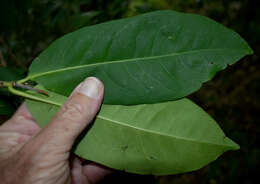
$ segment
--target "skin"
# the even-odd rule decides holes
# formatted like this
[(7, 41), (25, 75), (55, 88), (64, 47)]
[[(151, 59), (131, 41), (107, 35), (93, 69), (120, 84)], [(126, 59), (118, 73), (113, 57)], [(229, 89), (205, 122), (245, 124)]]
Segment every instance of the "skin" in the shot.
[[(52, 119), (45, 128), (41, 129), (37, 124), (28, 110), (24, 102), (12, 117), (0, 127), (0, 179), (1, 183), (10, 184), (92, 184), (99, 182), (105, 175), (109, 175), (112, 171), (109, 169), (94, 163), (90, 163), (86, 165), (83, 164), (84, 160), (70, 153), (73, 143), (79, 134), (89, 125), (99, 109), (102, 102), (104, 91), (104, 85), (97, 79), (92, 77), (87, 79), (83, 82), (85, 87), (92, 85), (91, 89), (82, 93), (79, 85), (74, 91), (69, 98)], [(96, 85), (93, 88), (93, 82)]]

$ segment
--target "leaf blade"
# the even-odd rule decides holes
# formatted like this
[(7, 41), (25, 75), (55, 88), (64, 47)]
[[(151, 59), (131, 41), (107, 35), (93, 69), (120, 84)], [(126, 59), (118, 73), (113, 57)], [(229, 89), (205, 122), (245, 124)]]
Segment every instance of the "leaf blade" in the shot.
[[(77, 143), (74, 148), (75, 153), (82, 157), (105, 165), (113, 168), (141, 174), (151, 174), (160, 175), (181, 173), (191, 171), (200, 168), (214, 160), (224, 152), (228, 150), (235, 150), (240, 147), (231, 140), (227, 138), (215, 121), (200, 108), (187, 99), (183, 99), (175, 101), (155, 104), (149, 104), (133, 106), (107, 105), (103, 105), (93, 125), (88, 131), (86, 129), (80, 136)], [(43, 128), (60, 107), (57, 106), (29, 100), (26, 100), (28, 108), (41, 127)], [(55, 94), (51, 98), (56, 99)]]
[(225, 68), (227, 64), (232, 64), (244, 56), (253, 52), (245, 41), (239, 37), (239, 35), (207, 18), (196, 15), (179, 13), (172, 11), (161, 11), (148, 14), (146, 14), (137, 17), (119, 20), (88, 27), (67, 35), (55, 42), (35, 60), (30, 68), (28, 79), (36, 80), (40, 84), (52, 91), (68, 96), (78, 83), (88, 76), (95, 76), (101, 79), (106, 87), (106, 91), (104, 99), (104, 103), (109, 104), (134, 104), (153, 103), (178, 99), (187, 95), (200, 88), (201, 84), (210, 79), (219, 71)]

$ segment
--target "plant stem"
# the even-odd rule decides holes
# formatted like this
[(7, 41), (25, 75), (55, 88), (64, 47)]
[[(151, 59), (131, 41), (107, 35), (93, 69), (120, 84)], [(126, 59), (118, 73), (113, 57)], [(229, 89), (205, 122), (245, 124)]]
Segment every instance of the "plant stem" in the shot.
[(35, 88), (29, 85), (19, 84), (18, 85), (15, 81), (14, 83), (13, 81), (12, 86), (16, 88), (20, 88), (29, 90), (34, 91), (41, 94), (46, 95), (44, 96), (49, 96), (48, 92), (45, 91), (40, 89)]
[[(33, 100), (39, 101), (42, 102), (49, 104), (56, 105), (56, 106), (60, 106), (63, 104), (47, 99), (46, 99), (39, 97), (36, 96), (22, 91), (17, 90), (13, 87), (15, 87), (15, 83), (17, 87), (17, 84), (14, 82), (0, 81), (0, 87), (7, 87), (10, 92), (15, 95), (16, 95)], [(34, 89), (33, 91), (35, 91), (39, 93), (42, 90), (38, 89)], [(30, 87), (26, 89), (33, 90)], [(21, 84), (18, 85), (19, 86), (21, 87)], [(46, 93), (45, 90), (44, 92)]]
[(26, 77), (26, 78), (19, 80), (15, 83), (20, 84), (27, 82), (26, 81), (30, 80), (30, 78), (28, 78)]
[(24, 97), (30, 99), (46, 103), (58, 106), (61, 106), (62, 104), (46, 99), (41, 98), (27, 93), (17, 90), (14, 88), (12, 87), (14, 86), (9, 86), (8, 89), (10, 92), (16, 95)]
[(12, 82), (2, 81), (0, 81), (0, 88), (6, 87), (9, 88), (7, 87), (12, 86)]

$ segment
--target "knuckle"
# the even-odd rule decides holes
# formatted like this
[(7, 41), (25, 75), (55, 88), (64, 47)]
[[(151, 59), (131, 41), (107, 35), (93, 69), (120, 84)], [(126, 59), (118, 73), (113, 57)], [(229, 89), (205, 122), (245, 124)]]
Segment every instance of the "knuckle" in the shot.
[(83, 116), (84, 110), (84, 109), (83, 105), (77, 103), (73, 103), (70, 102), (66, 103), (61, 107), (61, 113), (63, 117), (63, 118), (68, 119), (73, 119), (78, 118), (82, 116)]

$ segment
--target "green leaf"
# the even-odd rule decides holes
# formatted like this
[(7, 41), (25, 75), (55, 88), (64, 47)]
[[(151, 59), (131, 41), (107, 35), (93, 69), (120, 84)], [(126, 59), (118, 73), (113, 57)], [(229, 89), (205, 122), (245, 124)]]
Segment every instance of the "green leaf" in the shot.
[(88, 76), (95, 76), (101, 79), (105, 85), (105, 92), (104, 103), (109, 104), (135, 104), (154, 103), (178, 99), (187, 95), (199, 89), (202, 84), (210, 79), (219, 71), (234, 63), (244, 56), (253, 52), (246, 42), (236, 33), (230, 30), (210, 19), (199, 15), (180, 13), (172, 11), (157, 11), (139, 16), (109, 22), (84, 28), (64, 36), (56, 41), (38, 57), (34, 61), (29, 70), (29, 74), (27, 78), (21, 81), (32, 80), (36, 81), (48, 89), (62, 95), (67, 96), (71, 93), (75, 86)]
[[(215, 121), (209, 115), (196, 105), (186, 98), (180, 100), (154, 104), (149, 104), (132, 106), (110, 105), (103, 105), (93, 124), (89, 130), (82, 133), (77, 143), (74, 148), (75, 153), (84, 158), (104, 165), (113, 168), (139, 174), (147, 174), (164, 175), (181, 173), (199, 169), (214, 160), (224, 152), (228, 150), (234, 150), (240, 147), (231, 140), (227, 138)], [(33, 116), (40, 125), (43, 128), (59, 108), (59, 106), (30, 100), (26, 100), (27, 105)], [(53, 100), (56, 104), (66, 100), (66, 97), (50, 92), (49, 100)]]

